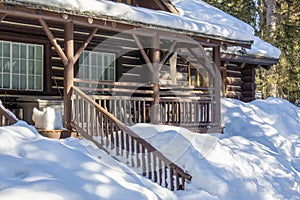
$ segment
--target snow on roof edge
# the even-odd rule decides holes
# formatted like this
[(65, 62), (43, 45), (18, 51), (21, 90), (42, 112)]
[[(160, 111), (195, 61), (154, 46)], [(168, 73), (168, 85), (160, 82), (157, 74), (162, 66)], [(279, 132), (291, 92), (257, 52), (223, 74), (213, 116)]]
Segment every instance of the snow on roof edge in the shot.
[[(225, 23), (231, 26), (246, 30), (253, 33), (254, 38), (253, 39), (253, 43), (250, 49), (247, 48), (246, 51), (247, 55), (252, 55), (258, 58), (262, 58), (279, 59), (281, 54), (280, 50), (274, 46), (262, 40), (258, 37), (254, 35), (254, 29), (250, 25), (243, 21), (215, 7), (201, 0), (170, 0), (174, 7), (181, 10), (181, 15), (196, 20), (200, 19), (205, 20), (212, 23)], [(222, 52), (233, 54), (239, 54), (240, 47), (230, 47), (225, 51)]]
[[(216, 35), (215, 29), (222, 29), (219, 25), (206, 23), (200, 24), (204, 22), (200, 22), (190, 19), (174, 14), (163, 11), (152, 11), (154, 10), (138, 7), (134, 7), (123, 4), (121, 5), (120, 3), (108, 1), (104, 4), (114, 4), (115, 9), (117, 6), (115, 5), (131, 8), (129, 9), (137, 10), (138, 14), (144, 13), (146, 16), (146, 12), (151, 12), (150, 14), (156, 13), (155, 17), (159, 18), (161, 16), (166, 15), (170, 18), (174, 17), (175, 19), (172, 21), (178, 21), (182, 20), (183, 23), (187, 22), (190, 23), (188, 27), (183, 27), (178, 25), (177, 27), (166, 25), (166, 22), (161, 24), (153, 22), (149, 23), (150, 20), (146, 21), (117, 16), (110, 15), (105, 13), (89, 11), (84, 11), (77, 9), (73, 9), (61, 7), (58, 5), (52, 5), (55, 3), (60, 2), (64, 2), (64, 0), (4, 0), (0, 0), (0, 2), (4, 2), (15, 5), (25, 6), (29, 8), (33, 8), (46, 10), (58, 12), (95, 18), (107, 20), (111, 20), (116, 21), (120, 23), (132, 25), (138, 25), (147, 28), (151, 27), (152, 29), (155, 28), (159, 30), (170, 31), (174, 31), (187, 34), (192, 35), (225, 41), (227, 42), (231, 42), (250, 45), (253, 43), (253, 39), (249, 34), (248, 36), (241, 30), (233, 30), (235, 29), (224, 25), (227, 29), (225, 31), (229, 37), (222, 35)], [(212, 29), (209, 34), (208, 31), (203, 31), (199, 30), (200, 28), (207, 29), (211, 28)], [(238, 34), (240, 35), (239, 37), (231, 37), (232, 33)], [(99, 3), (104, 2), (101, 0), (89, 0), (95, 2), (96, 1)], [(241, 34), (244, 35), (246, 39), (242, 39)], [(76, 0), (80, 2), (85, 0)], [(198, 29), (194, 27), (199, 25)], [(74, 0), (67, 0), (70, 1), (76, 1)], [(203, 25), (204, 28), (199, 26)], [(236, 31), (240, 31), (239, 33)]]

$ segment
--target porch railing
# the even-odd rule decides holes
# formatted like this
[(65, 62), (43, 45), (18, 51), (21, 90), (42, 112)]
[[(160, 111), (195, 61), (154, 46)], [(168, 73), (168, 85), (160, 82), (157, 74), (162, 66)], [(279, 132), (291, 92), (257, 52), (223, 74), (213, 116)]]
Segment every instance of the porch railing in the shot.
[(6, 126), (16, 123), (18, 120), (12, 113), (3, 106), (1, 100), (0, 102), (0, 126)]
[[(160, 88), (159, 114), (155, 115), (156, 119), (155, 121), (161, 124), (165, 124), (186, 127), (196, 132), (202, 133), (215, 132), (222, 132), (222, 129), (215, 118), (216, 113), (215, 108), (218, 103), (215, 97), (215, 88), (188, 86), (162, 85)], [(79, 85), (81, 90), (90, 95), (92, 99), (125, 124), (128, 125), (132, 125), (138, 123), (147, 123), (151, 122), (151, 116), (152, 106), (154, 101), (152, 97), (153, 91), (153, 85), (151, 84), (128, 82), (121, 82), (93, 81), (89, 80), (75, 79), (75, 83)]]
[(158, 151), (151, 145), (131, 130), (123, 123), (117, 119), (114, 115), (110, 113), (98, 103), (97, 103), (79, 89), (77, 87), (73, 87), (73, 125), (77, 130), (81, 134), (86, 138), (94, 142), (99, 147), (112, 155), (119, 160), (131, 166), (138, 172), (160, 185), (170, 189), (171, 190), (183, 190), (185, 187), (186, 180), (191, 180), (192, 177)]

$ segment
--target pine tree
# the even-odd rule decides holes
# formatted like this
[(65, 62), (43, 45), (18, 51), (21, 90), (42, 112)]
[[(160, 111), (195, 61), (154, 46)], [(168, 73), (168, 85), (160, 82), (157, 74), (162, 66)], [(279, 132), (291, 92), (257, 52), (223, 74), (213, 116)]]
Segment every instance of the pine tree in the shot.
[(260, 70), (258, 76), (260, 78), (258, 84), (259, 88), (264, 92), (264, 96), (275, 96), (283, 98), (286, 98), (292, 102), (295, 102), (296, 98), (299, 98), (300, 94), (300, 48), (299, 50), (300, 42), (299, 34), (300, 28), (300, 2), (297, 0), (259, 0), (260, 28), (259, 34), (261, 38), (279, 48), (282, 52), (282, 54), (279, 63), (270, 70), (266, 71)]
[(254, 1), (248, 0), (205, 0), (205, 2), (214, 6), (222, 10), (227, 13), (228, 13), (237, 18), (249, 24), (255, 28), (257, 23), (257, 9)]

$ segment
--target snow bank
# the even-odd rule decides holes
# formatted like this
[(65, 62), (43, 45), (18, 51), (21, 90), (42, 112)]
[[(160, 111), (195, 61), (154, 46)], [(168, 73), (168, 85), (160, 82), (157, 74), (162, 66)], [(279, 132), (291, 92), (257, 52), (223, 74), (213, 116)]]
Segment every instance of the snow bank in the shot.
[(143, 137), (177, 164), (193, 176), (192, 181), (187, 183), (185, 191), (171, 192), (134, 173), (131, 169), (119, 163), (100, 150), (96, 150), (92, 144), (86, 141), (73, 138), (58, 141), (44, 138), (38, 134), (34, 128), (21, 121), (10, 127), (0, 127), (0, 199), (57, 199), (130, 199), (134, 200), (147, 199), (180, 199), (184, 200), (215, 199), (229, 200), (236, 199), (250, 200), (257, 199), (275, 199), (298, 200), (300, 195), (300, 109), (284, 100), (276, 98), (269, 98), (246, 103), (231, 99), (222, 99), (222, 115), (225, 134), (198, 134), (179, 127), (138, 124), (131, 128)]
[(223, 124), (225, 128), (225, 135), (201, 135), (192, 133), (185, 129), (166, 126), (153, 126), (145, 124), (139, 124), (132, 127), (138, 133), (193, 176), (192, 182), (187, 185), (187, 191), (175, 193), (182, 199), (275, 199), (299, 199), (300, 193), (300, 109), (286, 101), (274, 98), (270, 98), (266, 100), (259, 100), (248, 104), (232, 99), (223, 99), (222, 104)]
[[(75, 200), (112, 199), (177, 199), (175, 195), (168, 190), (160, 187), (150, 181), (135, 174), (127, 167), (117, 162), (101, 151), (94, 149), (92, 145), (73, 138), (61, 141), (48, 139), (41, 136), (37, 133), (35, 129), (24, 122), (20, 121), (12, 126), (4, 127), (0, 127), (0, 199), (8, 199), (12, 200), (17, 199), (27, 200), (38, 199), (56, 200), (69, 199)], [(102, 157), (91, 157), (90, 153), (93, 148), (93, 155), (97, 155)]]

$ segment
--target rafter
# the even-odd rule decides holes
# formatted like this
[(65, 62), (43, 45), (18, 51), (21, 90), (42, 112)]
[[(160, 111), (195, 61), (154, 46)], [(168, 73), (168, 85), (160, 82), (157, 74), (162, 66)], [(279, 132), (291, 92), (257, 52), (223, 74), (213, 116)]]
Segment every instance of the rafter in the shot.
[(160, 66), (161, 64), (160, 68), (161, 70), (162, 65), (166, 62), (168, 58), (172, 53), (177, 43), (177, 42), (178, 41), (174, 40), (167, 51), (167, 53), (160, 62)]
[(74, 57), (74, 63), (76, 63), (82, 53), (94, 36), (99, 29), (98, 27), (95, 27), (90, 33), (88, 37), (87, 37), (85, 41), (82, 45), (77, 51)]
[(0, 22), (2, 22), (5, 18), (7, 15), (8, 14), (1, 14), (0, 17)]
[(62, 61), (64, 65), (67, 65), (68, 63), (68, 59), (61, 47), (57, 42), (57, 41), (52, 33), (49, 28), (48, 25), (45, 20), (40, 18), (39, 21), (42, 27), (42, 28), (47, 36), (52, 45), (55, 49)]
[(154, 69), (153, 65), (150, 60), (145, 51), (139, 39), (135, 33), (132, 33), (132, 37), (133, 37), (142, 55), (151, 73), (154, 73)]

